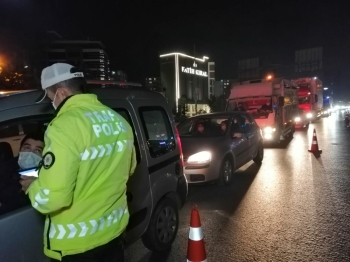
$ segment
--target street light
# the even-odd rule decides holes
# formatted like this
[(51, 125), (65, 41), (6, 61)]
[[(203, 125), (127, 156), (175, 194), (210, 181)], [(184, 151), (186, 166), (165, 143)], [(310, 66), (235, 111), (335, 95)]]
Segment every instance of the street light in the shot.
[(328, 90), (328, 87), (324, 87), (324, 90)]

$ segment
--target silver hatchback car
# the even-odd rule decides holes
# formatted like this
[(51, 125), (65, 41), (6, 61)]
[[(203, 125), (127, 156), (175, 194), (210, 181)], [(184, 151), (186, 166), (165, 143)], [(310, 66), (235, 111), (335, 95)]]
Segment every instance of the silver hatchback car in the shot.
[(217, 180), (226, 185), (230, 185), (233, 180), (233, 172), (251, 160), (260, 165), (263, 159), (264, 153), (263, 139), (261, 130), (253, 118), (249, 114), (242, 112), (224, 112), (222, 113), (217, 113), (201, 115), (189, 118), (178, 125), (178, 130), (180, 135), (184, 157), (185, 173), (188, 183), (200, 183)]

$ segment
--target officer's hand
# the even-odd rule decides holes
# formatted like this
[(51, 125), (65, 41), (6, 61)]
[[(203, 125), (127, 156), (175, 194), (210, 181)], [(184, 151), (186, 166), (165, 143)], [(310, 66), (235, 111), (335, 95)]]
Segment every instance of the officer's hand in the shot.
[(31, 184), (31, 183), (37, 179), (36, 177), (26, 176), (21, 176), (20, 185), (21, 183), (22, 189), (25, 193), (26, 191)]

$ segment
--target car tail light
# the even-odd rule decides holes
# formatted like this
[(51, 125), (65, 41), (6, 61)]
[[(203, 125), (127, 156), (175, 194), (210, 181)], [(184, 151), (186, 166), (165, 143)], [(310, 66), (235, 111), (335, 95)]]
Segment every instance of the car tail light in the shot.
[(181, 141), (179, 133), (177, 127), (175, 127), (176, 132), (176, 136), (179, 148), (180, 154), (180, 158), (182, 167), (184, 167), (183, 154)]

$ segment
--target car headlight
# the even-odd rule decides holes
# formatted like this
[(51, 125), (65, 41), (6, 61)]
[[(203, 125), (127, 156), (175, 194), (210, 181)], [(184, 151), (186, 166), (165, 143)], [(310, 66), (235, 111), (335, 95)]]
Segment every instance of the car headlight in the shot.
[(306, 116), (308, 118), (312, 118), (312, 113), (307, 113)]
[(295, 122), (300, 122), (301, 120), (301, 118), (300, 117), (296, 117), (295, 120)]
[(269, 126), (264, 128), (264, 133), (272, 133), (276, 131), (276, 128), (270, 127)]
[(189, 157), (187, 162), (190, 163), (195, 163), (199, 164), (203, 163), (207, 163), (211, 161), (211, 152), (207, 151), (203, 151), (192, 155)]

